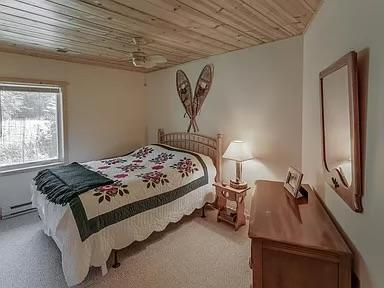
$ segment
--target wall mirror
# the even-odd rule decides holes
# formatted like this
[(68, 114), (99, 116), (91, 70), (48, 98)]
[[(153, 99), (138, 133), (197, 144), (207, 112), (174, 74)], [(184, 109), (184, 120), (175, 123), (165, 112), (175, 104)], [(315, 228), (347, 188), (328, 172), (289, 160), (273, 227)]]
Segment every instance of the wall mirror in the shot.
[(320, 73), (321, 122), (322, 126), (322, 153), (324, 173), (327, 182), (332, 188), (355, 212), (362, 212), (361, 196), (362, 198), (362, 189), (361, 185), (362, 181), (360, 140), (360, 124), (357, 67), (357, 52), (351, 52), (343, 57)]

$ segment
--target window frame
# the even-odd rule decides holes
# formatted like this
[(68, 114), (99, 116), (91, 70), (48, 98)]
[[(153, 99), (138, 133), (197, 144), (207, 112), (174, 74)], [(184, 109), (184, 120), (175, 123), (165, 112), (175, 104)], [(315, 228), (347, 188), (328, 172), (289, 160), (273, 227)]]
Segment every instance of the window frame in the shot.
[(61, 91), (57, 100), (57, 115), (56, 122), (57, 120), (58, 143), (58, 156), (56, 159), (37, 161), (25, 163), (4, 166), (0, 168), (0, 176), (5, 176), (14, 174), (23, 173), (64, 164), (68, 162), (67, 160), (68, 158), (67, 152), (66, 127), (66, 95), (67, 87), (68, 83), (62, 81), (40, 80), (32, 79), (16, 78), (0, 77), (0, 84), (22, 85), (41, 86), (53, 86), (59, 88)]

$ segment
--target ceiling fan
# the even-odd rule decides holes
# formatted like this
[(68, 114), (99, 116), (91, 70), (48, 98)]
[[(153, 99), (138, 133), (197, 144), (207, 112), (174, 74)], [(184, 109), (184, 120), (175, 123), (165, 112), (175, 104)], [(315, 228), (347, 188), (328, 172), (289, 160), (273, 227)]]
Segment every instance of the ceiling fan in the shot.
[(131, 60), (132, 62), (135, 67), (145, 68), (147, 69), (152, 68), (159, 64), (162, 64), (167, 62), (167, 60), (164, 56), (160, 55), (148, 55), (140, 50), (140, 45), (146, 44), (145, 40), (143, 38), (139, 37), (135, 37), (131, 40), (133, 44), (137, 46), (137, 51), (133, 52), (132, 51)]

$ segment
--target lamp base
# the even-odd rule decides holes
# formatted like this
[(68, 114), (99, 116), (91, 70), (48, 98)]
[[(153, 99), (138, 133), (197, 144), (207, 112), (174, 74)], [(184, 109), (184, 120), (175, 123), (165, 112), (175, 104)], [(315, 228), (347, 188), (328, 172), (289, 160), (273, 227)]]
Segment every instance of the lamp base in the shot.
[(230, 181), (230, 187), (231, 187), (235, 189), (245, 189), (249, 186), (247, 186), (247, 182), (238, 182), (231, 180)]

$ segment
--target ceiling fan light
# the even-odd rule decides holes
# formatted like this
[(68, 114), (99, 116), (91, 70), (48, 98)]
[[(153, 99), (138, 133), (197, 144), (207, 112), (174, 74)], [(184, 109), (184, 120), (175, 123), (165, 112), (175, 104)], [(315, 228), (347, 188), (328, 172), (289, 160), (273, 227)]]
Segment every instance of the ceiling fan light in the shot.
[(141, 58), (143, 57), (134, 57), (132, 60), (132, 61), (134, 65), (134, 66), (139, 67), (141, 67), (145, 65), (145, 63), (144, 59)]
[(148, 61), (147, 61), (146, 57), (134, 57), (132, 60), (132, 62), (135, 67), (146, 68), (152, 68), (156, 66), (156, 63), (155, 63)]

